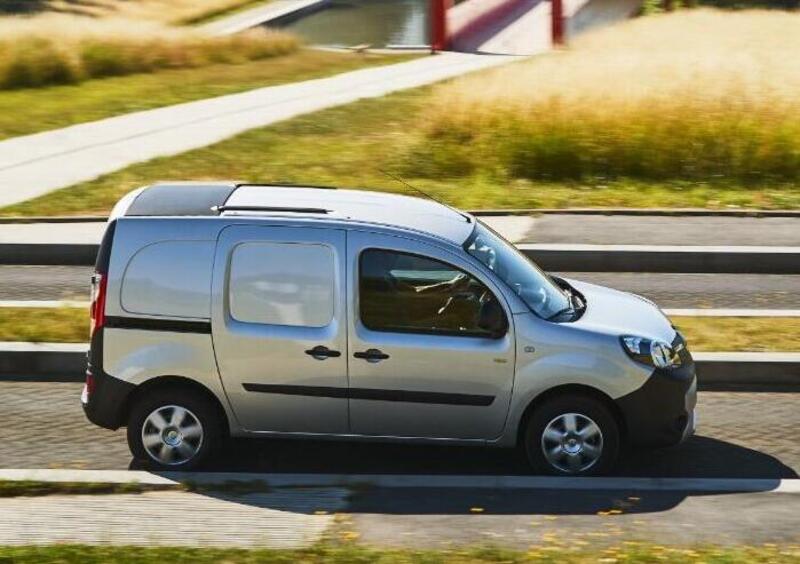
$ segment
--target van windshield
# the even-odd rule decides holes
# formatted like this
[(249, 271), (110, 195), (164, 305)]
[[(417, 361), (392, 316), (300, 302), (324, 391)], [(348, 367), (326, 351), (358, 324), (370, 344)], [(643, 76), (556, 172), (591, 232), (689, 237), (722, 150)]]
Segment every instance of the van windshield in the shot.
[(534, 313), (545, 319), (549, 319), (571, 309), (571, 301), (566, 293), (559, 288), (548, 275), (510, 243), (479, 220), (473, 232), (464, 244), (464, 249), (494, 272), (501, 279), (523, 300)]

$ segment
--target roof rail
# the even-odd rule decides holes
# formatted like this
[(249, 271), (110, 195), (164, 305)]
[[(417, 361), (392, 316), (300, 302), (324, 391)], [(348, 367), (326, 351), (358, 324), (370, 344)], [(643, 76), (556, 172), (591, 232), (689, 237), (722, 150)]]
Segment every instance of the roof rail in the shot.
[(329, 190), (337, 190), (338, 188), (334, 186), (309, 184), (276, 182), (272, 183), (263, 183), (241, 182), (235, 184), (236, 188), (249, 186), (260, 187), (290, 188), (307, 188)]
[(299, 207), (286, 207), (264, 206), (230, 205), (232, 206), (223, 205), (211, 207), (211, 210), (220, 214), (227, 211), (240, 211), (263, 212), (298, 213), (317, 214), (327, 214), (331, 211), (323, 208)]

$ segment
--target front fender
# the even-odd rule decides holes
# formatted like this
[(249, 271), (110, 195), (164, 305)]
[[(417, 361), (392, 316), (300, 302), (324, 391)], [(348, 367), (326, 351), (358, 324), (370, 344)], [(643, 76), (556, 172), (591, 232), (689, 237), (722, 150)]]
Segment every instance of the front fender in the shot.
[(518, 348), (516, 372), (511, 402), (505, 432), (498, 442), (502, 446), (512, 446), (516, 444), (521, 420), (528, 407), (542, 394), (559, 387), (568, 386), (581, 386), (595, 390), (614, 400), (641, 388), (649, 378), (651, 371), (632, 362), (625, 354), (616, 337), (582, 330), (568, 324), (557, 324), (529, 318), (518, 324)]

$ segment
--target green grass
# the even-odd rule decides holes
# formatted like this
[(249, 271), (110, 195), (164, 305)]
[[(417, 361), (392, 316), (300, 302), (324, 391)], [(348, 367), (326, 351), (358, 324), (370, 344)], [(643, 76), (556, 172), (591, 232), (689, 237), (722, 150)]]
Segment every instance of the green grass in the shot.
[(182, 490), (186, 490), (186, 487), (180, 484), (152, 485), (136, 483), (137, 482), (121, 483), (63, 482), (46, 482), (23, 480), (0, 480), (0, 497), (29, 497), (53, 495), (95, 495), (143, 493), (147, 491)]
[(790, 318), (698, 317), (675, 317), (671, 320), (686, 336), (690, 351), (739, 351), (762, 352), (800, 351), (800, 318)]
[(89, 321), (89, 315), (88, 308), (63, 308), (0, 308), (0, 341), (50, 342), (69, 343), (83, 343), (88, 341)]
[[(685, 335), (692, 351), (748, 351), (761, 352), (800, 351), (800, 318), (738, 317), (676, 317), (672, 320)], [(82, 308), (1, 308), (0, 313), (0, 341), (63, 342), (79, 343), (88, 341), (88, 312)]]
[(647, 563), (657, 561), (718, 564), (771, 563), (795, 563), (800, 561), (800, 547), (794, 546), (713, 547), (666, 547), (648, 544), (625, 543), (618, 546), (605, 549), (578, 550), (553, 546), (533, 547), (526, 552), (487, 548), (434, 550), (386, 549), (369, 548), (350, 544), (324, 544), (305, 550), (182, 548), (123, 547), (70, 545), (10, 547), (0, 548), (0, 560), (12, 563), (77, 563), (84, 564), (112, 562), (128, 564), (147, 564), (159, 562), (191, 562), (199, 564), (223, 562), (231, 564), (270, 563), (329, 563), (333, 564), (414, 563), (436, 564), (523, 563), (584, 564), (598, 562)]
[(430, 99), (431, 88), (423, 88), (374, 99), (369, 99), (295, 118), (269, 127), (253, 130), (205, 148), (170, 157), (155, 159), (0, 210), (0, 215), (44, 216), (49, 215), (107, 213), (119, 198), (133, 188), (159, 180), (236, 178), (257, 182), (277, 181), (371, 188), (376, 190), (409, 193), (407, 189), (385, 176), (381, 170), (394, 172), (445, 202), (464, 208), (621, 207), (800, 208), (800, 188), (790, 183), (746, 187), (724, 182), (651, 182), (623, 179), (605, 182), (541, 182), (510, 178), (500, 172), (441, 177), (428, 171), (440, 167), (438, 161), (449, 158), (447, 152), (438, 153), (434, 143), (425, 151), (418, 146), (416, 132), (420, 115)]
[(189, 481), (171, 484), (142, 484), (137, 482), (117, 483), (87, 482), (45, 482), (33, 480), (0, 480), (0, 498), (7, 497), (30, 497), (54, 495), (91, 495), (134, 494), (155, 491), (179, 491), (205, 493), (223, 492), (228, 495), (244, 495), (252, 493), (264, 493), (270, 491), (270, 486), (263, 480), (239, 481), (229, 481), (218, 484), (203, 484)]
[(223, 64), (193, 69), (160, 71), (155, 73), (93, 80), (75, 85), (0, 92), (0, 139), (23, 135), (109, 117), (116, 115), (249, 90), (256, 88), (318, 78), (352, 70), (408, 60), (409, 55), (386, 55), (325, 52), (314, 50), (302, 50), (294, 54), (264, 60), (232, 65)]

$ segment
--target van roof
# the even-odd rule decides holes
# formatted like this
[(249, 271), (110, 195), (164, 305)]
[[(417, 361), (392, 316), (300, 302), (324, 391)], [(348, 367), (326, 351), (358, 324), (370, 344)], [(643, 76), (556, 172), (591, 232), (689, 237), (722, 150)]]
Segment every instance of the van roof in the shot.
[(432, 200), (393, 194), (322, 187), (275, 184), (251, 184), (231, 182), (209, 183), (160, 183), (140, 189), (130, 195), (125, 209), (115, 209), (116, 215), (135, 216), (202, 216), (297, 217), (324, 219), (330, 221), (368, 223), (421, 231), (460, 244), (468, 238), (474, 226), (470, 216)]

